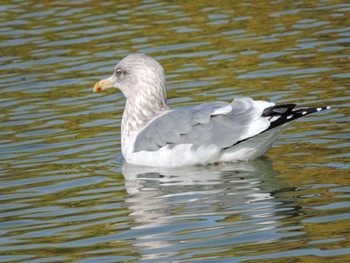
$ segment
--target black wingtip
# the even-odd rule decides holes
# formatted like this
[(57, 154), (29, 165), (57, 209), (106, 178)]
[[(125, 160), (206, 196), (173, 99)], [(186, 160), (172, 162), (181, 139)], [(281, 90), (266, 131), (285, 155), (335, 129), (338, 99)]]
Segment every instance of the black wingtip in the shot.
[(308, 108), (303, 108), (295, 109), (294, 111), (290, 112), (294, 114), (300, 115), (299, 117), (305, 116), (313, 113), (322, 111), (327, 109), (331, 109), (330, 108), (329, 106), (323, 106), (325, 107)]
[[(267, 118), (271, 119), (271, 124), (269, 128), (270, 129), (277, 127), (284, 124), (295, 120), (301, 117), (306, 116), (313, 113), (318, 112), (329, 109), (331, 108), (328, 106), (311, 108), (305, 107), (295, 109), (296, 104), (286, 104), (288, 105), (273, 106), (266, 109), (264, 111), (262, 116), (269, 117)], [(275, 116), (274, 120), (270, 117), (274, 117)]]
[(290, 112), (295, 108), (296, 104), (286, 104), (284, 105), (277, 105), (266, 108), (263, 113), (262, 116), (267, 116), (265, 117), (271, 116), (282, 115), (288, 112)]

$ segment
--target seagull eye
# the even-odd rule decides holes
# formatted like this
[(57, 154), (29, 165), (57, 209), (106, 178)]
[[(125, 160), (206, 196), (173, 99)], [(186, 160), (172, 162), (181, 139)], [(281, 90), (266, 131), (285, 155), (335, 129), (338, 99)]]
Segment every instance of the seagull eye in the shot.
[(122, 77), (124, 74), (123, 70), (119, 69), (116, 69), (115, 73), (117, 77)]

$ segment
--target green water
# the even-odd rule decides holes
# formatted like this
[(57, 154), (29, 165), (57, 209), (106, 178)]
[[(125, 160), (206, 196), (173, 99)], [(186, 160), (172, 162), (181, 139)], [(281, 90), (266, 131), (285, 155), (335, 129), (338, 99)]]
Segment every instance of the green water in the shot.
[[(350, 262), (350, 189), (349, 162), (350, 106), (349, 83), (350, 3), (346, 1), (95, 1), (27, 1), (3, 0), (0, 4), (0, 221), (0, 262), (80, 262), (250, 262)], [(286, 131), (264, 158), (251, 162), (200, 167), (185, 167), (175, 169), (136, 167), (124, 164), (120, 149), (120, 122), (125, 100), (116, 90), (94, 95), (92, 88), (95, 82), (112, 74), (113, 67), (122, 58), (132, 52), (143, 52), (157, 59), (164, 67), (167, 75), (169, 107), (188, 106), (207, 101), (218, 100), (229, 101), (240, 95), (261, 99), (272, 98), (282, 103), (319, 106), (330, 105), (332, 109), (300, 120)]]

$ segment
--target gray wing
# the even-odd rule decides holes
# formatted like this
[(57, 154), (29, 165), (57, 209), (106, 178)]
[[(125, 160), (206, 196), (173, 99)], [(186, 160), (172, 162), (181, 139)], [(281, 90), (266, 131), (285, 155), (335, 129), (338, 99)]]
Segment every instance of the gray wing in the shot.
[(171, 111), (154, 120), (140, 132), (135, 141), (134, 150), (136, 152), (145, 150), (150, 151), (155, 151), (162, 147), (167, 145), (171, 148), (180, 144), (191, 144), (195, 148), (203, 146), (215, 145), (220, 148), (226, 148), (231, 146), (240, 141), (256, 135), (267, 129), (271, 123), (262, 117), (263, 110), (275, 104), (263, 101), (255, 101), (250, 98), (238, 98), (231, 103), (223, 102), (212, 102), (189, 108)]

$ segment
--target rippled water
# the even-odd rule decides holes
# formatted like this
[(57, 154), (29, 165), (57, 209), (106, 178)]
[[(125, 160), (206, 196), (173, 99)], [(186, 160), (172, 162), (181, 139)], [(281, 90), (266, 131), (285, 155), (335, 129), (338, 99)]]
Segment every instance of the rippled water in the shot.
[[(2, 0), (0, 6), (1, 13), (0, 72), (0, 180), (0, 262), (314, 262), (350, 262), (349, 106), (350, 3), (346, 1), (183, 1), (42, 1)], [(253, 162), (172, 169), (137, 167), (124, 164), (120, 151), (120, 123), (124, 102), (122, 95), (115, 91), (99, 94), (92, 94), (93, 83), (112, 74), (113, 66), (122, 58), (131, 52), (144, 52), (160, 61), (167, 74), (169, 105), (174, 108), (214, 100), (230, 100), (239, 95), (248, 95), (260, 99), (273, 98), (283, 103), (298, 102), (302, 105), (331, 105), (331, 110), (305, 118), (295, 123), (278, 141), (265, 157)]]

